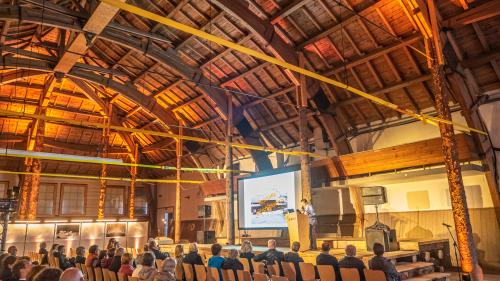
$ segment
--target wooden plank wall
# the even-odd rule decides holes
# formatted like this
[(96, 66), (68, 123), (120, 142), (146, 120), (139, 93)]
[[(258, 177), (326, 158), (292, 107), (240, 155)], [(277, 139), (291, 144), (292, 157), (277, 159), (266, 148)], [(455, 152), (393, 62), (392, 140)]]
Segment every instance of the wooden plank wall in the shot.
[[(434, 210), (436, 211), (403, 212), (379, 213), (381, 222), (388, 225), (392, 228), (396, 229), (398, 239), (407, 238), (450, 238), (447, 230), (442, 224), (443, 222), (454, 226), (451, 210)], [(489, 266), (500, 264), (500, 248), (498, 244), (500, 240), (500, 228), (496, 221), (496, 216), (493, 208), (476, 208), (478, 209), (469, 209), (473, 232), (479, 259), (482, 265)], [(365, 214), (365, 227), (374, 224), (377, 216), (373, 213)], [(453, 247), (451, 243), (450, 246), (453, 262), (455, 262), (453, 255)]]

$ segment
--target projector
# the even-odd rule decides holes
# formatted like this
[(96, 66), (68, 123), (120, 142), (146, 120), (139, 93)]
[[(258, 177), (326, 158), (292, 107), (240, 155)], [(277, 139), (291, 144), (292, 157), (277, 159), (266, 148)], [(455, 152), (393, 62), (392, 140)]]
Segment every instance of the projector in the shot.
[(169, 245), (174, 244), (174, 242), (171, 238), (164, 236), (160, 236), (162, 237), (156, 237), (156, 239), (158, 243), (158, 245)]

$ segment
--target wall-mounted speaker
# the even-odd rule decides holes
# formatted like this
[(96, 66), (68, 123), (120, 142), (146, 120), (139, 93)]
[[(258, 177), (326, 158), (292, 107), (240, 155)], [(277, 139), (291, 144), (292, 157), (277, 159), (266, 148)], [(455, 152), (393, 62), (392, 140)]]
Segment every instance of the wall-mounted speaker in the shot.
[(200, 244), (211, 244), (216, 243), (215, 235), (215, 231), (197, 231), (197, 243)]
[(201, 205), (199, 206), (198, 207), (198, 218), (210, 218), (211, 216), (211, 206), (209, 205)]

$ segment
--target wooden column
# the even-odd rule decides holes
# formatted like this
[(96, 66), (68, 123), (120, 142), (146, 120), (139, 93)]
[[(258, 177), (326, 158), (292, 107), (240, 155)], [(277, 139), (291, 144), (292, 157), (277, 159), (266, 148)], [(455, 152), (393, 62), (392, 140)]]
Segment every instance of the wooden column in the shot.
[[(32, 159), (31, 172), (35, 173), (31, 177), (31, 181), (29, 194), (28, 201), (29, 202), (28, 206), (27, 219), (30, 220), (35, 220), (37, 215), (37, 210), (39, 194), (41, 166), (42, 164), (40, 159)], [(37, 120), (35, 126), (37, 126), (37, 132), (35, 137), (33, 151), (38, 152), (42, 151), (43, 147), (45, 127), (45, 120)], [(45, 114), (45, 108), (41, 110), (41, 114)]]
[[(453, 125), (441, 123), (439, 125), (442, 142), (442, 147), (446, 168), (452, 207), (452, 211), (455, 224), (459, 253), (461, 257), (461, 267), (464, 272), (470, 273), (478, 267), (478, 262), (475, 247), (473, 242), (472, 229), (468, 211), (465, 191), (463, 183), (460, 164), (458, 156), (456, 139), (454, 133)], [(443, 77), (444, 77), (443, 66), (434, 61), (432, 68), (433, 84), (435, 91), (436, 108), (438, 113), (438, 117), (447, 120), (451, 120), (451, 114), (449, 106), (449, 100), (447, 94), (444, 90)]]
[[(21, 176), (21, 185), (19, 205), (18, 218), (21, 220), (25, 220), (27, 217), (28, 212), (29, 192), (31, 184), (31, 181), (32, 175), (28, 174)], [(32, 168), (33, 159), (31, 158), (26, 158), (24, 161), (24, 171), (27, 172), (31, 172)]]
[[(136, 185), (137, 167), (131, 167), (130, 171), (131, 177), (130, 187), (129, 196), (129, 217), (130, 219), (134, 219), (135, 206), (135, 193)], [(139, 144), (135, 143), (133, 149), (134, 149), (133, 154), (133, 160), (132, 158), (133, 163), (137, 164), (139, 160), (138, 157), (138, 145)]]
[[(177, 181), (176, 185), (175, 206), (174, 220), (175, 224), (174, 229), (175, 230), (174, 235), (174, 242), (179, 243), (181, 239), (181, 186), (180, 182), (181, 178), (181, 171), (183, 151), (183, 139), (177, 139), (176, 142), (176, 169), (177, 167), (176, 176)], [(180, 122), (179, 131), (179, 135), (183, 135), (183, 124), (184, 123)]]
[[(304, 75), (300, 75), (300, 84), (297, 88), (297, 105), (299, 108), (299, 139), (300, 147), (301, 151), (308, 151), (308, 147), (307, 108), (307, 99), (308, 95), (307, 91), (306, 78)], [(302, 199), (306, 199), (311, 203), (311, 190), (310, 167), (310, 161), (309, 156), (305, 155), (301, 155), (300, 161), (301, 165), (301, 183)], [(304, 65), (304, 58), (302, 54), (299, 54), (299, 63), (302, 68)]]
[(230, 94), (227, 95), (228, 112), (226, 124), (226, 153), (225, 166), (228, 171), (226, 173), (226, 216), (227, 244), (231, 245), (235, 245), (235, 236), (234, 213), (234, 198), (233, 175), (233, 153), (232, 146), (229, 144), (232, 142), (233, 132), (233, 113), (232, 98)]
[(362, 199), (361, 187), (355, 186), (349, 186), (350, 199), (352, 204), (355, 211), (356, 219), (354, 227), (354, 230), (353, 237), (363, 237), (364, 229), (364, 208), (363, 204)]
[[(100, 185), (99, 191), (98, 212), (98, 219), (104, 219), (105, 215), (104, 213), (105, 203), (106, 191), (107, 181), (103, 178), (107, 176), (107, 165), (102, 163), (101, 170), (100, 174), (101, 178), (99, 181)], [(101, 153), (101, 157), (106, 158), (108, 155), (108, 148), (110, 136), (110, 132), (109, 128), (111, 120), (111, 117), (106, 117), (104, 120), (106, 127), (103, 129), (103, 133), (101, 142), (102, 146)], [(112, 116), (112, 105), (110, 102), (108, 105), (108, 110), (109, 116)]]

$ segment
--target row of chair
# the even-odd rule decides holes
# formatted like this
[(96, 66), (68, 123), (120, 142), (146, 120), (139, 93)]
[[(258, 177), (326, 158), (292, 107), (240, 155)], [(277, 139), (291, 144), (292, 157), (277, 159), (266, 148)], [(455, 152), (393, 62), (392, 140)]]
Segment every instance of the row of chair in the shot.
[(114, 271), (110, 271), (109, 269), (97, 267), (95, 268), (91, 266), (87, 266), (83, 264), (77, 263), (75, 266), (83, 272), (85, 280), (88, 281), (138, 281), (138, 277), (128, 277), (121, 273), (115, 273)]

